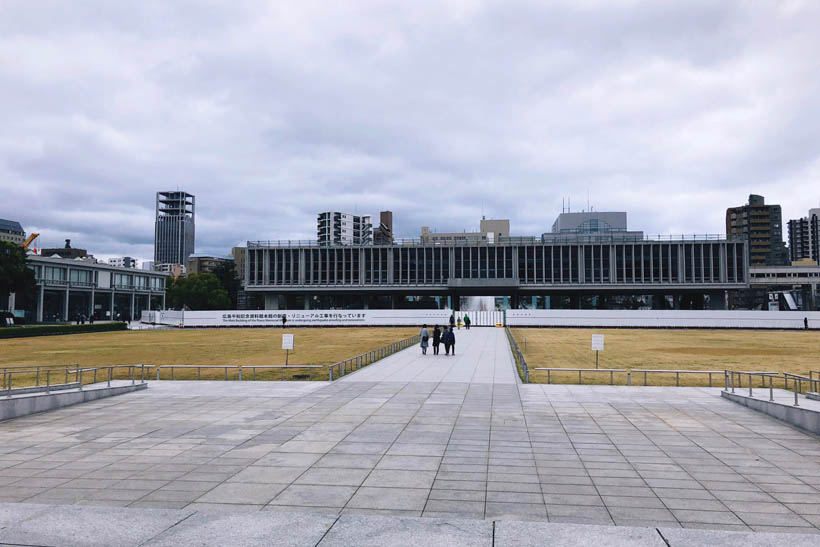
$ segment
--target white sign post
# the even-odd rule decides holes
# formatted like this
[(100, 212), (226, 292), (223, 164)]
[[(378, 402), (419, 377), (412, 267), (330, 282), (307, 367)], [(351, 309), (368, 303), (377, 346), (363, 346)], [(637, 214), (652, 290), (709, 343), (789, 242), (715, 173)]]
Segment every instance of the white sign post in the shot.
[(595, 361), (596, 369), (599, 368), (598, 361), (598, 357), (599, 351), (604, 351), (604, 335), (593, 334), (591, 338), (591, 348), (595, 353)]
[(294, 334), (283, 334), (282, 343), (282, 349), (286, 349), (286, 362), (285, 364), (287, 367), (288, 363), (289, 351), (294, 349)]

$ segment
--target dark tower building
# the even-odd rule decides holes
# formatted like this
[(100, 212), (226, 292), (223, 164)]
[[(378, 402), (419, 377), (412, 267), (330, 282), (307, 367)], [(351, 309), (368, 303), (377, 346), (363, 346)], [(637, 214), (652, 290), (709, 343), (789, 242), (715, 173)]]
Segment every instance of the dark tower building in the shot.
[(155, 243), (154, 256), (154, 264), (185, 264), (189, 256), (194, 253), (195, 245), (195, 197), (183, 191), (168, 191), (164, 192), (157, 192), (156, 197)]
[(726, 238), (742, 238), (749, 241), (749, 265), (754, 266), (766, 266), (789, 265), (788, 252), (783, 242), (782, 231), (782, 214), (780, 205), (766, 205), (763, 196), (755, 195), (750, 195), (748, 204), (738, 207), (728, 208), (726, 212)]
[(393, 226), (392, 211), (382, 211), (380, 214), (380, 223), (378, 228), (374, 231), (373, 238), (373, 245), (393, 245)]

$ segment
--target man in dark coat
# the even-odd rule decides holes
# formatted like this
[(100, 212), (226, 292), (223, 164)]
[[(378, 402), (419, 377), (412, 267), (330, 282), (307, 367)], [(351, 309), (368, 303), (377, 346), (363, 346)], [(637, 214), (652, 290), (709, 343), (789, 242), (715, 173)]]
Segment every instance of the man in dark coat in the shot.
[(433, 340), (432, 344), (433, 346), (433, 354), (438, 356), (439, 352), (439, 348), (441, 341), (442, 332), (438, 325), (435, 325), (433, 332)]

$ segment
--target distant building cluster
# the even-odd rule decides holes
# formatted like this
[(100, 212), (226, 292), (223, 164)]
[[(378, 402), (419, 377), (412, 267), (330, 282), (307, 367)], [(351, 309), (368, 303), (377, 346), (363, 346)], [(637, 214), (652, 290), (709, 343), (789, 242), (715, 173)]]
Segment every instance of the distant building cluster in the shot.
[(155, 192), (154, 258), (141, 263), (133, 256), (110, 257), (104, 267), (86, 249), (73, 246), (68, 238), (62, 247), (35, 248), (38, 232), (27, 235), (19, 221), (0, 219), (0, 240), (23, 246), (31, 255), (41, 292), (32, 302), (9, 299), (8, 310), (25, 310), (31, 321), (57, 321), (72, 317), (135, 318), (141, 310), (164, 307), (164, 278), (213, 272), (223, 264), (232, 264), (240, 281), (237, 309), (295, 307), (309, 309), (412, 306), (458, 306), (459, 297), (492, 296), (512, 307), (650, 307), (774, 309), (817, 309), (820, 272), (820, 208), (810, 209), (805, 217), (788, 220), (788, 245), (783, 240), (783, 219), (780, 204), (767, 204), (763, 196), (751, 194), (745, 204), (726, 209), (726, 236), (646, 236), (643, 231), (630, 229), (624, 211), (561, 211), (547, 231), (538, 236), (511, 236), (510, 220), (481, 217), (477, 231), (442, 232), (423, 225), (418, 239), (396, 239), (392, 210), (381, 211), (375, 227), (371, 216), (339, 211), (318, 213), (316, 242), (253, 242), (232, 248), (229, 255), (195, 253), (195, 195), (179, 190)]

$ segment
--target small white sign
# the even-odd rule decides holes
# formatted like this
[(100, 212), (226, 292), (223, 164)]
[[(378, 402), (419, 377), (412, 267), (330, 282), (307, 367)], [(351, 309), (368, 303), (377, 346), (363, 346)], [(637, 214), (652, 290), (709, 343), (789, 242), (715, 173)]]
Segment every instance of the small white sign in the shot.
[(591, 347), (592, 351), (604, 351), (604, 335), (594, 334), (591, 338)]
[(282, 343), (282, 349), (289, 350), (294, 350), (294, 334), (283, 334)]

